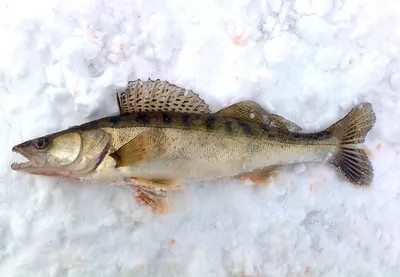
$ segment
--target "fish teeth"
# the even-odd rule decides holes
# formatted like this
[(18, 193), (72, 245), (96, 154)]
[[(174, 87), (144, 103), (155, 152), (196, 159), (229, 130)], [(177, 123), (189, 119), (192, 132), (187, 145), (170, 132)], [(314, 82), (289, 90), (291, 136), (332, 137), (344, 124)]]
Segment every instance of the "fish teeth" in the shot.
[(17, 164), (25, 163), (29, 161), (29, 159), (21, 153), (19, 153), (15, 151), (12, 152), (16, 153), (20, 155), (15, 155), (14, 161), (15, 159), (16, 163)]
[(24, 152), (19, 150), (19, 149), (14, 148), (13, 147), (12, 152), (19, 154), (15, 157), (16, 162), (12, 163), (11, 167), (14, 168), (21, 168), (26, 167), (32, 164), (32, 161), (28, 154)]

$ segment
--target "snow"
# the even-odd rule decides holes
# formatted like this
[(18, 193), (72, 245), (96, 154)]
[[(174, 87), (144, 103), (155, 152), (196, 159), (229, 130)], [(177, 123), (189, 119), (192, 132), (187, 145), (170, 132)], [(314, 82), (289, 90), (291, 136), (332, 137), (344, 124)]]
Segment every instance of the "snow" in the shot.
[[(0, 24), (2, 39), (0, 55), (0, 235), (0, 276), (344, 276), (400, 276), (400, 212), (400, 126), (397, 121), (400, 116), (400, 25), (398, 1), (360, 0), (344, 1), (322, 0), (235, 0), (168, 1), (120, 0), (29, 0), (7, 1), (0, 3)], [(139, 78), (163, 79), (199, 93), (213, 111), (242, 100), (253, 100), (269, 110), (295, 122), (308, 132), (322, 130), (338, 120), (356, 104), (365, 101), (372, 102), (378, 121), (367, 136), (366, 145), (376, 173), (373, 186), (362, 189), (353, 187), (332, 168), (325, 165), (299, 165), (286, 167), (272, 184), (262, 186), (249, 186), (238, 180), (186, 184), (184, 191), (173, 192), (173, 210), (167, 215), (153, 215), (148, 208), (138, 206), (128, 188), (49, 177), (30, 176), (10, 171), (10, 163), (19, 158), (10, 151), (12, 146), (25, 140), (116, 113), (115, 92), (127, 82)]]
[(390, 83), (392, 87), (395, 91), (400, 91), (400, 73), (396, 72), (392, 74), (390, 78)]

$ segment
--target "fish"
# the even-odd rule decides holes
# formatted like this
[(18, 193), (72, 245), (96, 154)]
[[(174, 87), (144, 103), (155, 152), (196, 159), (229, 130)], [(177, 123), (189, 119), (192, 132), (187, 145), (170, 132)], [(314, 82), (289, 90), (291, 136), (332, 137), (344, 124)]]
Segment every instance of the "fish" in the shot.
[(351, 184), (361, 187), (369, 187), (373, 180), (373, 166), (362, 146), (376, 119), (371, 103), (363, 102), (355, 106), (341, 119), (326, 129), (316, 132), (306, 132), (296, 124), (280, 116), (267, 111), (254, 101), (241, 101), (215, 112), (211, 112), (208, 105), (194, 92), (159, 79), (143, 81), (139, 79), (134, 81), (129, 81), (125, 90), (115, 94), (119, 113), (29, 140), (14, 146), (11, 150), (27, 158), (26, 162), (11, 164), (12, 170), (28, 174), (69, 178), (128, 186), (132, 187), (135, 197), (140, 204), (148, 206), (156, 213), (165, 213), (171, 210), (171, 192), (185, 188), (186, 182), (213, 180), (228, 178), (250, 181), (255, 184), (267, 183), (270, 178), (276, 176), (284, 165), (303, 163), (321, 163), (331, 165)]

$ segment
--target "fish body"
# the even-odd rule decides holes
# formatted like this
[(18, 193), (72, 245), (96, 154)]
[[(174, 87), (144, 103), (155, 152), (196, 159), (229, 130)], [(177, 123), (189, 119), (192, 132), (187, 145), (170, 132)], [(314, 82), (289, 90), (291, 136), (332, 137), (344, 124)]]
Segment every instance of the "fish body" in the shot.
[[(108, 182), (134, 176), (145, 179), (190, 180), (210, 180), (233, 176), (268, 166), (279, 164), (290, 164), (298, 162), (322, 162), (334, 154), (336, 150), (337, 140), (327, 132), (308, 134), (286, 132), (276, 128), (271, 128), (262, 123), (256, 123), (214, 114), (192, 114), (168, 112), (154, 112), (150, 113), (135, 113), (127, 116), (111, 117), (92, 122), (77, 128), (82, 131), (96, 126), (110, 137), (110, 147), (109, 152), (113, 153), (141, 134), (147, 141), (151, 140), (156, 147), (150, 146), (148, 150), (149, 143), (134, 151), (146, 151), (142, 162), (139, 154), (132, 154), (134, 161), (120, 166), (118, 156), (107, 155), (94, 172), (82, 178)], [(150, 159), (145, 156), (155, 151), (156, 155)]]
[[(376, 121), (370, 103), (363, 103), (354, 108), (344, 118), (325, 130), (314, 133), (305, 133), (295, 124), (279, 116), (267, 112), (254, 102), (248, 101), (240, 102), (214, 113), (209, 112), (207, 105), (195, 94), (164, 82), (152, 81), (143, 82), (139, 80), (129, 84), (126, 92), (118, 96), (120, 115), (108, 117), (93, 121), (23, 143), (12, 149), (28, 158), (30, 162), (12, 165), (12, 169), (34, 174), (69, 177), (110, 183), (121, 182), (133, 185), (137, 189), (139, 199), (153, 207), (164, 209), (166, 197), (165, 191), (181, 188), (184, 181), (193, 180), (214, 180), (219, 178), (234, 177), (240, 179), (249, 179), (256, 183), (261, 183), (278, 171), (282, 165), (304, 162), (316, 162), (332, 164), (344, 174), (351, 183), (364, 186), (369, 185), (373, 177), (373, 168), (364, 151), (357, 147)], [(160, 193), (154, 190), (162, 188)]]

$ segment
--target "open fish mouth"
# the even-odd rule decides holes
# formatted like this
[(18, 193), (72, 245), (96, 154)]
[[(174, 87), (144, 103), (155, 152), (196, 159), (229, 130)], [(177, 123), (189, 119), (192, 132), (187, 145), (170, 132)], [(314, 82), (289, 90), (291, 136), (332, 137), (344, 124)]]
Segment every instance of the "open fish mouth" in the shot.
[(15, 162), (11, 164), (11, 168), (14, 170), (22, 170), (27, 168), (36, 167), (37, 165), (37, 163), (33, 157), (28, 153), (22, 149), (16, 146), (15, 145), (12, 149), (13, 152), (21, 155), (27, 159), (29, 161), (23, 162)]

